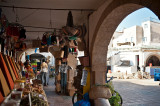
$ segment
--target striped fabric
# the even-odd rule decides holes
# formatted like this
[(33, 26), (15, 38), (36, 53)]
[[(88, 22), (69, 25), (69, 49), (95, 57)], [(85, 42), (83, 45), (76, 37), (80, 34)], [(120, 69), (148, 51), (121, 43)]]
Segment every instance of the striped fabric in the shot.
[(16, 79), (16, 77), (10, 64), (8, 59), (6, 55), (3, 55), (3, 57), (7, 66), (13, 80), (14, 82)]
[[(1, 69), (0, 69), (0, 91), (2, 92), (4, 97), (6, 97), (10, 92), (9, 86), (8, 86), (6, 79), (4, 76)], [(2, 91), (1, 90), (2, 90)]]
[(14, 87), (14, 83), (8, 69), (3, 58), (2, 54), (0, 52), (0, 66), (4, 76), (5, 76), (6, 79), (10, 89), (12, 90)]
[(17, 80), (19, 78), (18, 75), (17, 71), (15, 70), (14, 66), (10, 57), (8, 55), (8, 59), (10, 63), (13, 70), (16, 77)]
[(3, 102), (4, 98), (2, 95), (1, 90), (0, 92), (0, 104)]
[(13, 58), (11, 57), (12, 62), (17, 73), (18, 77), (19, 78), (20, 78), (19, 71)]

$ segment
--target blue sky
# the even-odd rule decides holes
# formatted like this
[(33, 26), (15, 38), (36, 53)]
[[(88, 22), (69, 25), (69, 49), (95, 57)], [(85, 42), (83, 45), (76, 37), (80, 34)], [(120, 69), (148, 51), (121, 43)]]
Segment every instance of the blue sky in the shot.
[(117, 28), (116, 31), (119, 31), (125, 28), (126, 28), (136, 25), (141, 25), (142, 21), (143, 21), (147, 18), (151, 17), (155, 19), (159, 19), (158, 18), (152, 11), (147, 8), (143, 8), (141, 9), (140, 9), (130, 14), (125, 18), (124, 18)]

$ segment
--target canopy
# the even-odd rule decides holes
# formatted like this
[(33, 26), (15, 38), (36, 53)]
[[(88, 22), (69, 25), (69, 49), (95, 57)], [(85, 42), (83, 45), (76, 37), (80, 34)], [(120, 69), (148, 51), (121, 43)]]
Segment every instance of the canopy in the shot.
[(37, 53), (32, 54), (30, 55), (31, 59), (31, 60), (36, 59), (45, 59), (45, 56), (42, 55)]

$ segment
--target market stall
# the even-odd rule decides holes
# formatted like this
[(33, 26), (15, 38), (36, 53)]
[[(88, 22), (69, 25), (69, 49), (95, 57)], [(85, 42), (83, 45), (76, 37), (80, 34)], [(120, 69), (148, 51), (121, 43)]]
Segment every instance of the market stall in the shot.
[[(7, 19), (4, 14), (1, 13), (3, 11), (0, 11), (0, 104), (2, 106), (9, 106), (7, 105), (14, 106), (24, 106), (25, 103), (25, 106), (48, 106), (48, 103), (47, 98), (43, 89), (43, 84), (42, 86), (41, 81), (35, 79), (35, 75), (32, 70), (32, 67), (26, 66), (26, 68), (25, 77), (22, 77), (22, 70), (21, 66), (24, 66), (16, 61), (16, 51), (24, 51), (22, 50), (26, 49), (26, 44), (22, 41), (24, 41), (26, 37), (25, 32), (26, 32), (22, 25), (21, 25), (17, 23), (9, 23)], [(38, 65), (33, 64), (33, 68)], [(27, 100), (27, 104), (26, 102)]]

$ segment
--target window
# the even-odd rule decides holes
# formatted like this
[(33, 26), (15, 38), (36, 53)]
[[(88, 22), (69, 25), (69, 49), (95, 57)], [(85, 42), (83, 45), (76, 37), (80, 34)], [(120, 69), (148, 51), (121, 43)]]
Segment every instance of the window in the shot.
[(131, 42), (133, 42), (134, 38), (132, 36), (131, 38)]
[(148, 41), (147, 40), (147, 37), (143, 37), (142, 40), (144, 42)]
[(148, 24), (144, 24), (144, 27), (145, 29), (148, 28)]

